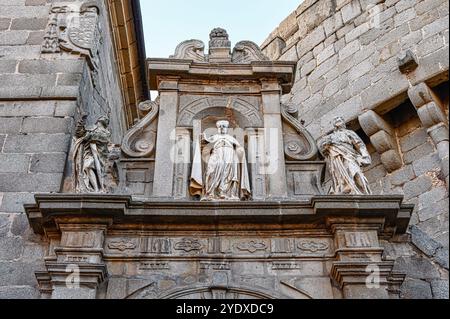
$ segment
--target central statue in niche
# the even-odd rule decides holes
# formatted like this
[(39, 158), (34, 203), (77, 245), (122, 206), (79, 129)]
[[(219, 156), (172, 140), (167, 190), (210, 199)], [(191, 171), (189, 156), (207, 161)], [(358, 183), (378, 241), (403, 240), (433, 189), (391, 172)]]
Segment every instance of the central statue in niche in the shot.
[(217, 121), (218, 134), (208, 137), (203, 133), (201, 139), (197, 141), (192, 169), (190, 189), (191, 196), (201, 196), (201, 201), (237, 201), (250, 199), (251, 195), (250, 185), (245, 150), (235, 138), (228, 134), (229, 126), (229, 121)]

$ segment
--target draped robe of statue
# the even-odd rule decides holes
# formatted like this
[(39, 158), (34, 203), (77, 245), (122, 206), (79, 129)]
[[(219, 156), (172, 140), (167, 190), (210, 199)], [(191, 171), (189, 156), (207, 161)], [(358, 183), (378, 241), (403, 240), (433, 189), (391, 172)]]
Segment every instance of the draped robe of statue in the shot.
[(101, 193), (106, 191), (105, 179), (107, 159), (109, 154), (108, 145), (110, 141), (111, 135), (110, 131), (106, 127), (108, 123), (100, 123), (98, 121), (93, 129), (79, 128), (79, 138), (75, 141), (73, 154), (74, 164), (74, 184), (76, 192), (97, 192)]
[(367, 166), (371, 164), (371, 158), (364, 143), (356, 133), (347, 129), (339, 129), (319, 141), (319, 149), (326, 159), (332, 180), (332, 184), (331, 194), (340, 195), (344, 194), (349, 195), (370, 195), (371, 193), (368, 180), (364, 175), (360, 166)]
[[(195, 146), (195, 151), (191, 177), (190, 192), (193, 196), (197, 195), (201, 196), (202, 201), (216, 201), (225, 200), (236, 201), (249, 199), (251, 195), (249, 177), (246, 158), (244, 149), (235, 138), (227, 134), (218, 134), (208, 138), (204, 137), (202, 144), (207, 143), (201, 151), (201, 142), (198, 139)], [(204, 171), (202, 168), (202, 154), (206, 163)]]

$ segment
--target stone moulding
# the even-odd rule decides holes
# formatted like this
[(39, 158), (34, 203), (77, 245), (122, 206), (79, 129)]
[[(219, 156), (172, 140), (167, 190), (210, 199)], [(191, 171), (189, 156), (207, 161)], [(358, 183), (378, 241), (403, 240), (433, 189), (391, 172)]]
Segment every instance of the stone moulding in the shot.
[(235, 80), (242, 81), (251, 80), (260, 81), (261, 78), (267, 77), (276, 78), (280, 83), (282, 87), (282, 93), (285, 94), (289, 93), (294, 83), (297, 62), (281, 61), (255, 61), (245, 64), (219, 63), (213, 65), (213, 67), (209, 64), (195, 62), (191, 59), (172, 59), (152, 58), (147, 60), (147, 65), (150, 87), (151, 90), (159, 90), (160, 78), (166, 76), (177, 76), (181, 79), (185, 78), (189, 79), (220, 80)]
[(382, 237), (405, 233), (413, 210), (413, 205), (403, 204), (403, 196), (314, 196), (310, 200), (291, 202), (203, 202), (133, 201), (131, 196), (113, 195), (82, 195), (56, 194), (54, 195), (35, 195), (36, 204), (25, 206), (27, 217), (35, 233), (44, 234), (46, 230), (56, 229), (58, 220), (62, 218), (71, 218), (78, 221), (84, 221), (100, 219), (107, 219), (109, 225), (138, 225), (139, 229), (145, 226), (152, 227), (157, 224), (174, 225), (186, 223), (200, 225), (205, 228), (223, 228), (232, 227), (237, 222), (258, 228), (262, 225), (282, 226), (286, 224), (313, 224), (319, 227), (326, 227), (329, 218), (340, 218), (350, 223), (357, 219), (377, 219)]

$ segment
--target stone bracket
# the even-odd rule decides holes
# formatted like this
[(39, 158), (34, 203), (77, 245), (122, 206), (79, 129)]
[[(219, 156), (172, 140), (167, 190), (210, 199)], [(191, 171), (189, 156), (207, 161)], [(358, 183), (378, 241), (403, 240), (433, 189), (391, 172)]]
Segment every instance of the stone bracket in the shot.
[(394, 261), (383, 261), (379, 262), (365, 261), (339, 261), (333, 263), (330, 274), (331, 278), (342, 288), (347, 285), (366, 285), (369, 276), (374, 269), (379, 269), (379, 285), (388, 285), (390, 276), (394, 266)]
[(374, 147), (381, 156), (381, 161), (388, 172), (392, 172), (402, 167), (403, 163), (402, 159), (400, 155), (398, 142), (395, 136), (395, 132), (389, 123), (388, 123), (380, 116), (372, 110), (369, 110), (359, 116), (359, 121), (362, 128), (369, 137)]
[(412, 87), (408, 91), (409, 98), (416, 109), (419, 117), (423, 125), (427, 130), (427, 132), (433, 141), (438, 151), (439, 157), (441, 161), (441, 168), (448, 189), (449, 185), (449, 124), (442, 103), (439, 98), (426, 83), (421, 83)]

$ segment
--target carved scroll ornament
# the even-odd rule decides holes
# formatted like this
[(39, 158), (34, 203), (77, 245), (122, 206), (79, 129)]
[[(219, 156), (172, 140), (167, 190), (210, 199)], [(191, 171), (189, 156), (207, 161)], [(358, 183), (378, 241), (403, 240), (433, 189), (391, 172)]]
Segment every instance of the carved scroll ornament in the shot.
[(269, 58), (263, 54), (259, 46), (253, 42), (249, 41), (242, 41), (237, 43), (233, 50), (232, 61), (234, 63), (249, 63), (253, 61), (269, 61)]
[(127, 156), (135, 158), (148, 157), (154, 153), (155, 145), (156, 133), (152, 127), (156, 118), (157, 118), (159, 111), (159, 99), (152, 101), (146, 101), (139, 104), (139, 111), (145, 116), (132, 128), (128, 131), (123, 140), (122, 145), (122, 150)]
[(313, 160), (317, 158), (318, 154), (318, 149), (315, 140), (309, 132), (296, 117), (297, 109), (283, 105), (282, 105), (281, 109), (281, 113), (284, 123), (294, 129), (297, 135), (291, 135), (285, 134), (285, 154), (288, 160), (300, 161), (304, 161)]
[(205, 45), (202, 41), (198, 40), (188, 40), (179, 44), (176, 49), (174, 55), (170, 56), (170, 58), (177, 59), (187, 59), (192, 60), (196, 62), (208, 62), (204, 53)]

